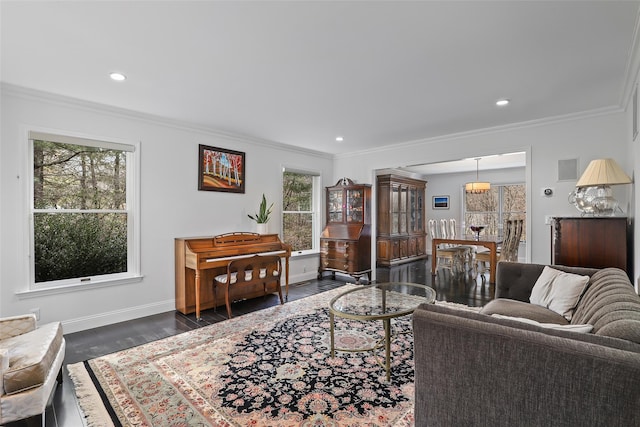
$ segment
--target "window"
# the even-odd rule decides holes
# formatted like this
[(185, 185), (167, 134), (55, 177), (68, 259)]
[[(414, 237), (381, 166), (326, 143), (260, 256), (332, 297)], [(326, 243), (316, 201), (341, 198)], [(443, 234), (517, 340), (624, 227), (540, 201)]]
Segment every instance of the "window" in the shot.
[(137, 247), (138, 214), (132, 207), (136, 205), (137, 168), (136, 145), (124, 144), (34, 132), (30, 132), (31, 172), (31, 278), (35, 288), (93, 283), (130, 277), (139, 275)]
[(312, 251), (317, 250), (319, 227), (319, 215), (318, 211), (319, 201), (319, 174), (292, 170), (285, 168), (283, 172), (283, 213), (282, 223), (283, 241), (291, 245), (294, 252)]
[[(526, 195), (525, 184), (501, 185), (492, 185), (490, 190), (486, 193), (474, 194), (469, 194), (465, 193), (465, 207), (464, 218), (466, 226), (474, 225), (486, 225), (487, 227), (484, 232), (489, 235), (494, 234), (502, 234), (504, 223), (510, 219), (526, 219)], [(523, 229), (521, 241), (526, 241), (526, 230)]]

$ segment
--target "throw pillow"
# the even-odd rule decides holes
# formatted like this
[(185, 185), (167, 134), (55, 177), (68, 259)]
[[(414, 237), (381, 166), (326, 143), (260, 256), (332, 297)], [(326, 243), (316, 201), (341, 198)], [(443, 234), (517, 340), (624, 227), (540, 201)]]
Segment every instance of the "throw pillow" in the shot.
[(534, 285), (530, 298), (531, 303), (545, 307), (563, 316), (570, 321), (575, 307), (586, 286), (589, 281), (590, 277), (561, 271), (545, 266), (542, 273), (539, 277)]
[(562, 325), (551, 323), (543, 323), (532, 320), (527, 318), (507, 316), (496, 314), (491, 315), (497, 318), (513, 320), (534, 325), (549, 329), (562, 330), (581, 333), (589, 333), (593, 330), (593, 326), (588, 324), (572, 324)]

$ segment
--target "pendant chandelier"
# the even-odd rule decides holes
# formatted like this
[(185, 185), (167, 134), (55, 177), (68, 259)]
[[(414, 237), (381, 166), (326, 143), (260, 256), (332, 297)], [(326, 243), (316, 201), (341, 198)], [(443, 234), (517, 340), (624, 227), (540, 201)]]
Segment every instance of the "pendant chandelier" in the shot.
[(472, 182), (465, 183), (465, 193), (476, 194), (484, 193), (490, 190), (490, 182), (479, 182), (479, 160), (482, 158), (475, 158), (477, 164), (476, 169), (476, 181)]

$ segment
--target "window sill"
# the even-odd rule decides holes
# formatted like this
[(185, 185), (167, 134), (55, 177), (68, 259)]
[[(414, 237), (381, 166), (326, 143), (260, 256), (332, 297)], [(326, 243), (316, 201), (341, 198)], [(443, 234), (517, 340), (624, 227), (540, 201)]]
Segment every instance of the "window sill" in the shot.
[(314, 257), (319, 255), (319, 250), (309, 250), (307, 251), (292, 251), (291, 258), (299, 258)]
[(82, 291), (121, 285), (141, 282), (144, 276), (139, 275), (129, 277), (90, 283), (81, 283), (52, 287), (45, 287), (14, 292), (19, 299), (25, 299), (44, 296)]

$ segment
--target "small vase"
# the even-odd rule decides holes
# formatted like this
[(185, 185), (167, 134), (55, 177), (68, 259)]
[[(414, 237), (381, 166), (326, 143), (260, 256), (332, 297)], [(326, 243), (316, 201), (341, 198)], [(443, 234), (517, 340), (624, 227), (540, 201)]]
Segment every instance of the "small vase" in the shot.
[(267, 234), (268, 232), (268, 223), (257, 223), (256, 226), (256, 232), (259, 234)]

